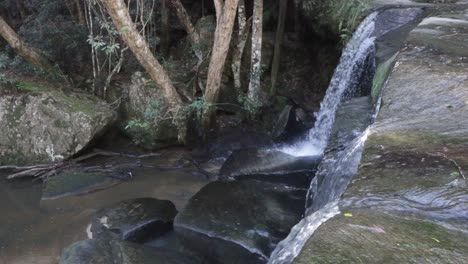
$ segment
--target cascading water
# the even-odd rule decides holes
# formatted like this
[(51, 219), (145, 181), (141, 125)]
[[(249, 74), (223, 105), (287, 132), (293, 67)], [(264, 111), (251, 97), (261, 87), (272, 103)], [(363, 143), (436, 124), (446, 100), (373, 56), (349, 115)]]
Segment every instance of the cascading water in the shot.
[(378, 13), (373, 13), (364, 20), (348, 43), (340, 59), (340, 63), (336, 69), (321, 105), (320, 111), (316, 115), (316, 121), (308, 136), (305, 140), (283, 148), (280, 150), (286, 153), (297, 156), (311, 156), (322, 155), (326, 147), (333, 124), (335, 120), (335, 114), (338, 107), (345, 95), (350, 92), (350, 88), (355, 86), (356, 81), (361, 75), (363, 70), (361, 66), (371, 52), (375, 51), (375, 38), (373, 37), (375, 26), (375, 19)]
[[(370, 128), (367, 128), (364, 132), (349, 145), (346, 149), (342, 151), (337, 159), (322, 167), (318, 173), (326, 172), (326, 176), (319, 189), (313, 192), (314, 198), (313, 202), (306, 207), (306, 216), (297, 225), (293, 227), (287, 238), (280, 242), (271, 255), (269, 263), (274, 264), (289, 264), (296, 258), (305, 244), (319, 226), (331, 218), (340, 213), (338, 206), (338, 198), (342, 195), (350, 180), (357, 172), (363, 149), (364, 144), (370, 132)], [(318, 177), (316, 176), (311, 185), (311, 190), (317, 187), (317, 181)]]
[[(368, 128), (333, 157), (325, 157), (321, 164), (308, 192), (305, 218), (292, 229), (288, 237), (278, 244), (270, 259), (269, 263), (276, 264), (292, 263), (310, 237), (320, 225), (339, 213), (338, 204), (338, 199), (344, 192), (351, 178), (356, 174), (363, 150), (364, 143), (370, 132)], [(315, 155), (322, 155), (328, 143), (335, 119), (337, 110), (341, 102), (348, 94), (352, 94), (352, 89), (357, 86), (356, 83), (363, 73), (362, 65), (369, 55), (375, 53), (375, 37), (373, 37), (375, 29), (375, 20), (378, 13), (373, 13), (363, 21), (347, 45), (344, 51), (321, 106), (320, 111), (316, 114), (317, 119), (314, 128), (310, 131), (307, 140), (281, 149), (287, 153), (298, 156)]]

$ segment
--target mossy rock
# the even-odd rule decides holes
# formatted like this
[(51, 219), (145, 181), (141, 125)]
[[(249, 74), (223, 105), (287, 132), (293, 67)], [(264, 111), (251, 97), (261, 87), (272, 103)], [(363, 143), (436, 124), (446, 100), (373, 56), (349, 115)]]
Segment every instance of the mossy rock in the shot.
[(69, 158), (83, 149), (94, 139), (104, 133), (116, 120), (116, 114), (105, 103), (94, 97), (83, 93), (65, 92), (52, 87), (48, 87), (22, 80), (10, 80), (15, 86), (6, 92), (0, 93), (0, 129), (2, 133), (0, 137), (0, 164), (17, 165), (27, 165), (57, 161)]
[(412, 216), (392, 213), (381, 213), (371, 209), (348, 209), (344, 208), (342, 213), (329, 220), (326, 225), (319, 228), (314, 235), (314, 239), (308, 242), (294, 263), (395, 263), (466, 263), (468, 259), (468, 247), (465, 242), (468, 238), (467, 233), (443, 227), (435, 221), (419, 219)]
[(80, 172), (66, 171), (48, 178), (44, 185), (42, 200), (53, 199), (71, 195), (80, 195), (108, 188), (130, 178), (129, 173), (119, 172), (110, 173), (94, 172)]

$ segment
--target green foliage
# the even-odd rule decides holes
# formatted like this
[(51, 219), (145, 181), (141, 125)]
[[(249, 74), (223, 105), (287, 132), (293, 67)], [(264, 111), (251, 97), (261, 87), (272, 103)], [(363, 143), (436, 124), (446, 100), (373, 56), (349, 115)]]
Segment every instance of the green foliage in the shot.
[(137, 144), (145, 143), (151, 135), (151, 130), (158, 126), (159, 123), (164, 120), (167, 113), (167, 108), (162, 100), (157, 99), (150, 101), (143, 114), (143, 118), (135, 118), (130, 120), (124, 128), (132, 137)]
[(371, 6), (371, 0), (351, 0), (349, 1), (331, 1), (332, 5), (332, 14), (333, 19), (337, 22), (338, 26), (338, 31), (343, 42), (347, 42), (360, 22), (360, 20), (364, 12), (368, 10)]
[(260, 107), (260, 103), (250, 99), (247, 95), (241, 94), (238, 96), (238, 100), (241, 105), (242, 108), (247, 111), (250, 116), (253, 117), (259, 111)]
[(150, 123), (140, 119), (136, 118), (135, 119), (131, 119), (124, 128), (127, 133), (132, 137), (134, 142), (137, 144), (142, 144), (146, 142), (149, 134), (150, 134), (150, 131), (151, 127)]
[[(46, 57), (58, 64), (63, 71), (54, 71), (51, 77), (48, 73), (46, 78), (63, 80), (63, 75), (73, 72), (78, 72), (83, 75), (82, 67), (87, 64), (88, 54), (88, 48), (86, 42), (86, 37), (85, 28), (73, 21), (62, 0), (30, 0), (25, 2), (26, 6), (31, 11), (31, 15), (20, 23), (12, 16), (12, 25), (19, 35), (27, 42), (44, 53)], [(45, 72), (32, 66), (32, 65), (16, 55), (14, 51), (7, 45), (0, 54), (3, 54), (0, 59), (0, 68), (7, 68), (14, 71), (30, 75), (44, 75)], [(13, 14), (17, 12), (14, 1), (2, 1), (4, 2), (12, 2), (14, 5), (3, 5), (7, 10)], [(14, 27), (20, 25), (20, 28)]]
[(8, 68), (10, 61), (11, 61), (8, 55), (4, 52), (0, 52), (0, 70), (4, 70)]
[(162, 99), (158, 99), (156, 100), (151, 100), (144, 113), (144, 120), (148, 121), (149, 122), (154, 122), (156, 125), (158, 121), (164, 114), (165, 109), (166, 111), (166, 107)]
[(302, 4), (302, 9), (304, 10), (306, 17), (311, 20), (311, 23), (315, 31), (322, 35), (336, 35), (341, 37), (342, 43), (346, 42), (352, 34), (366, 13), (372, 6), (373, 0), (329, 0), (325, 1), (321, 0), (304, 0)]
[(191, 104), (184, 106), (177, 116), (176, 118), (184, 120), (188, 119), (188, 118), (193, 115), (198, 119), (196, 120), (201, 120), (203, 116), (210, 107), (210, 105), (203, 99), (205, 98), (198, 98), (191, 103)]

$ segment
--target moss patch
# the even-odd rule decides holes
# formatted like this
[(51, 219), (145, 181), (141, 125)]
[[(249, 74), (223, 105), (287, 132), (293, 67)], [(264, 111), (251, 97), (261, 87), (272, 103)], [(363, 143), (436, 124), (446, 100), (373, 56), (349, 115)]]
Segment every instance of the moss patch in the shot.
[(388, 61), (383, 62), (377, 67), (376, 72), (373, 79), (373, 83), (371, 91), (371, 95), (373, 103), (376, 103), (379, 98), (382, 91), (382, 89), (387, 79), (393, 68), (398, 53), (397, 53), (387, 60)]
[(49, 178), (45, 185), (43, 192), (43, 199), (49, 199), (66, 195), (84, 193), (90, 192), (97, 189), (101, 189), (106, 186), (110, 186), (116, 183), (115, 181), (103, 174), (90, 172), (89, 173), (83, 172), (64, 172), (56, 176)]

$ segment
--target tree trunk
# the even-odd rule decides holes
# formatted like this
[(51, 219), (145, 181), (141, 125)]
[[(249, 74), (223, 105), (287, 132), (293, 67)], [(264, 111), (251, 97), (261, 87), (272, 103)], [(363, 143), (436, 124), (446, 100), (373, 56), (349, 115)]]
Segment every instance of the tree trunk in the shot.
[(203, 53), (201, 49), (199, 32), (197, 32), (190, 19), (190, 18), (180, 0), (170, 0), (169, 2), (174, 10), (177, 16), (184, 27), (189, 37), (192, 44), (192, 48), (199, 61), (203, 61)]
[(238, 21), (239, 29), (238, 42), (236, 48), (234, 52), (232, 64), (232, 69), (234, 81), (235, 88), (240, 91), (242, 86), (240, 73), (241, 67), (242, 57), (249, 33), (249, 29), (251, 24), (251, 18), (246, 22), (245, 4), (245, 0), (240, 0), (238, 10)]
[(229, 49), (237, 8), (239, 0), (226, 0), (215, 31), (215, 35), (211, 58), (208, 71), (207, 82), (204, 98), (208, 106), (208, 108), (204, 116), (204, 124), (205, 128), (209, 128), (210, 125), (215, 112), (213, 104), (217, 102), (223, 72), (226, 59)]
[(0, 34), (14, 50), (17, 53), (27, 61), (34, 65), (49, 71), (54, 68), (52, 63), (47, 59), (43, 53), (22, 40), (6, 22), (0, 15)]
[(168, 0), (162, 0), (161, 3), (161, 29), (162, 33), (161, 40), (161, 51), (164, 57), (169, 55), (170, 37), (170, 31), (169, 14), (168, 10), (167, 3)]
[(252, 37), (251, 60), (251, 69), (249, 86), (248, 95), (249, 99), (258, 104), (262, 103), (262, 99), (261, 82), (260, 82), (262, 71), (261, 65), (262, 47), (262, 43), (263, 9), (263, 0), (254, 0), (253, 20), (252, 29)]
[(214, 0), (214, 2), (216, 13), (216, 17), (217, 23), (219, 23), (219, 19), (221, 18), (223, 11), (224, 4), (224, 0)]
[(276, 36), (274, 54), (271, 75), (271, 85), (270, 96), (276, 96), (276, 86), (279, 69), (281, 51), (281, 47), (283, 40), (284, 31), (286, 16), (287, 5), (288, 1), (286, 0), (280, 0), (279, 15)]
[(132, 21), (125, 3), (124, 0), (102, 0), (116, 27), (120, 33), (122, 38), (140, 63), (150, 75), (152, 79), (161, 87), (165, 98), (170, 107), (177, 109), (183, 104), (180, 96), (177, 92), (164, 68), (159, 63), (151, 52), (148, 44), (145, 40), (139, 33), (135, 25)]

